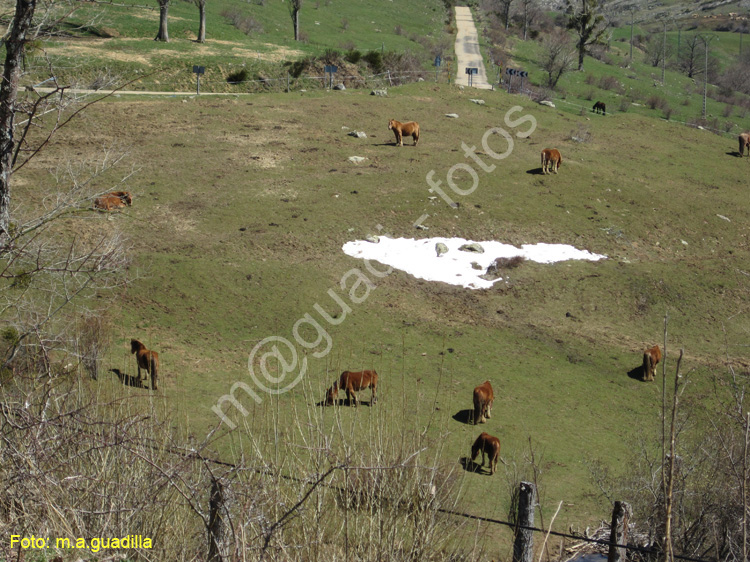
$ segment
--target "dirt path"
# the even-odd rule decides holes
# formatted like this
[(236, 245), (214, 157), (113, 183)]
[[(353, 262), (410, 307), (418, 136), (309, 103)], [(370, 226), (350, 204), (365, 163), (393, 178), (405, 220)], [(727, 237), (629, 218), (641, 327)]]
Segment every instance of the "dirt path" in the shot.
[(455, 7), (457, 32), (455, 47), (457, 65), (456, 84), (468, 86), (468, 76), (465, 72), (466, 67), (475, 67), (479, 72), (472, 77), (472, 86), (481, 89), (493, 89), (488, 80), (479, 47), (478, 34), (469, 7)]

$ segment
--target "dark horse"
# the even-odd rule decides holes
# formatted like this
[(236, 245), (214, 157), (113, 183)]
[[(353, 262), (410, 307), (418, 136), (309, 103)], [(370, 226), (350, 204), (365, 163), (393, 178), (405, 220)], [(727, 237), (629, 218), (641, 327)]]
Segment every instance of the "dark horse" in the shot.
[(604, 115), (606, 115), (606, 106), (604, 102), (598, 101), (594, 104), (592, 111), (596, 113), (600, 113), (600, 112)]
[(481, 450), (482, 456), (482, 468), (485, 463), (485, 453), (489, 459), (490, 469), (490, 475), (495, 473), (500, 453), (500, 442), (498, 438), (484, 432), (481, 433), (472, 446), (472, 454), (471, 458), (473, 462)]
[(491, 417), (491, 410), (494, 399), (494, 393), (490, 381), (485, 381), (484, 383), (476, 387), (473, 392), (473, 403), (474, 407), (473, 420), (473, 424), (485, 423), (487, 419)]
[(138, 379), (141, 380), (141, 369), (144, 369), (147, 373), (151, 375), (151, 386), (153, 390), (157, 390), (157, 382), (159, 361), (157, 352), (148, 350), (142, 343), (135, 339), (131, 339), (131, 353), (136, 354), (138, 370)]
[(350, 404), (353, 399), (355, 407), (359, 404), (355, 392), (370, 388), (372, 393), (371, 404), (375, 404), (376, 400), (376, 392), (378, 377), (377, 373), (373, 370), (367, 370), (359, 372), (352, 372), (346, 371), (342, 373), (338, 381), (334, 382), (332, 387), (328, 390), (326, 400), (326, 405), (333, 405), (338, 396), (339, 387), (345, 390)]

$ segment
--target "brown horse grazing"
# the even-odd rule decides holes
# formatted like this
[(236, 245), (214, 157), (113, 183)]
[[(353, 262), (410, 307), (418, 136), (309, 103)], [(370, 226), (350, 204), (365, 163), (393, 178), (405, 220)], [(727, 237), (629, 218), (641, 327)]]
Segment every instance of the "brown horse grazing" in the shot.
[(741, 133), (738, 138), (739, 144), (739, 154), (741, 158), (744, 154), (746, 147), (748, 152), (748, 156), (750, 156), (750, 133)]
[(473, 462), (481, 450), (482, 456), (482, 468), (485, 464), (485, 453), (489, 459), (490, 469), (490, 475), (495, 473), (500, 454), (500, 442), (498, 438), (484, 432), (481, 433), (472, 446), (472, 452), (471, 459)]
[(132, 197), (130, 193), (126, 191), (114, 191), (107, 194), (94, 200), (94, 209), (107, 210), (113, 210), (127, 206), (132, 206)]
[(656, 365), (662, 360), (662, 353), (658, 345), (652, 347), (645, 350), (643, 354), (643, 381), (655, 381)]
[(562, 162), (562, 158), (558, 149), (543, 149), (541, 153), (542, 173), (547, 175), (548, 171), (552, 171), (556, 174)]
[(159, 361), (157, 352), (148, 350), (142, 343), (135, 339), (131, 339), (131, 353), (136, 354), (138, 370), (138, 379), (141, 380), (141, 369), (144, 369), (147, 373), (151, 375), (151, 386), (153, 390), (157, 390), (157, 382)]
[(592, 111), (596, 113), (601, 113), (606, 116), (606, 105), (604, 102), (598, 101), (594, 104)]
[(328, 390), (326, 400), (326, 405), (333, 405), (338, 396), (339, 387), (346, 391), (347, 399), (351, 402), (353, 398), (355, 408), (358, 404), (358, 400), (355, 392), (370, 388), (372, 393), (371, 404), (374, 405), (377, 399), (376, 394), (378, 375), (374, 370), (367, 370), (359, 372), (352, 372), (346, 371), (342, 373), (338, 381), (334, 382), (333, 386)]
[(414, 141), (414, 146), (416, 146), (418, 142), (420, 133), (420, 128), (418, 122), (412, 122), (402, 123), (393, 119), (389, 120), (389, 130), (393, 130), (396, 138), (396, 146), (403, 146), (403, 137), (413, 136)]
[(473, 424), (484, 423), (491, 417), (491, 410), (494, 399), (494, 393), (491, 385), (489, 381), (485, 381), (484, 383), (476, 387), (473, 392), (473, 401), (474, 407)]

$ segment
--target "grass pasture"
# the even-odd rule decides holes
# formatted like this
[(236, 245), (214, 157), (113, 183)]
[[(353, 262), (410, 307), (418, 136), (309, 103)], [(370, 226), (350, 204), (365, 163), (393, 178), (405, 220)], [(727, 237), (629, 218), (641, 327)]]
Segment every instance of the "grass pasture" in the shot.
[[(304, 466), (302, 435), (316, 418), (334, 454), (369, 448), (356, 430), (373, 424), (388, 443), (418, 443), (461, 478), (462, 509), (504, 520), (510, 503), (501, 467), (494, 477), (464, 472), (459, 462), (480, 430), (462, 422), (474, 386), (489, 378), (497, 393), (492, 419), (481, 429), (501, 437), (503, 458), (527, 477), (530, 446), (539, 460), (545, 514), (563, 500), (560, 528), (609, 518), (609, 506), (590, 479), (588, 463), (598, 459), (618, 475), (625, 475), (640, 438), (655, 446), (660, 427), (661, 383), (646, 384), (630, 377), (645, 346), (662, 342), (663, 316), (669, 312), (669, 373), (674, 368), (675, 349), (685, 348), (684, 367), (694, 370), (684, 402), (700, 416), (701, 404), (711, 399), (710, 373), (722, 373), (727, 358), (747, 369), (748, 224), (747, 181), (749, 161), (737, 158), (734, 140), (628, 112), (607, 117), (581, 117), (500, 92), (481, 92), (485, 106), (469, 102), (480, 93), (424, 82), (390, 89), (387, 99), (359, 91), (272, 94), (226, 98), (110, 99), (93, 106), (75, 126), (64, 129), (37, 164), (19, 172), (15, 200), (35, 200), (48, 184), (48, 172), (71, 159), (93, 159), (115, 140), (139, 171), (126, 186), (134, 195), (133, 207), (110, 217), (94, 212), (70, 226), (84, 233), (120, 227), (132, 245), (131, 281), (110, 312), (118, 333), (108, 358), (109, 366), (133, 372), (128, 340), (134, 336), (162, 354), (161, 394), (199, 440), (218, 419), (210, 409), (238, 380), (257, 388), (248, 374), (248, 356), (257, 343), (272, 335), (292, 341), (295, 324), (313, 317), (331, 338), (295, 351), (309, 362), (301, 383), (280, 396), (260, 392), (261, 404), (238, 394), (249, 415), (229, 414), (254, 439)], [(452, 236), (512, 243), (565, 243), (609, 256), (603, 262), (525, 263), (488, 291), (473, 291), (419, 280), (398, 271), (375, 281), (376, 287), (354, 286), (353, 267), (368, 275), (365, 265), (340, 251), (345, 242), (376, 233), (407, 237)], [(341, 370), (376, 369), (382, 378), (377, 407), (323, 409), (317, 404)], [(503, 117), (516, 104), (537, 121), (530, 138), (515, 137), (509, 157), (494, 161), (481, 139), (493, 126), (523, 132), (529, 124), (510, 127)], [(454, 209), (430, 192), (425, 177), (432, 171), (445, 189), (450, 168), (459, 163), (471, 164), (480, 179), (474, 193), (453, 198), (460, 205)], [(418, 147), (396, 148), (387, 119), (419, 120), (423, 132)], [(553, 145), (560, 149), (564, 159), (558, 175), (540, 175), (539, 150)], [(465, 155), (462, 143), (475, 148), (478, 158), (495, 169), (487, 173)], [(485, 142), (497, 154), (509, 148), (499, 135), (490, 135)], [(219, 455), (241, 439), (234, 433), (215, 443)], [(299, 326), (301, 338), (313, 343), (320, 333), (307, 324)], [(452, 177), (464, 191), (472, 185), (469, 175), (459, 171)], [(342, 315), (331, 291), (352, 309)], [(348, 130), (366, 131), (366, 140), (347, 136)], [(412, 225), (426, 213), (427, 232)], [(340, 322), (325, 322), (316, 304)], [(347, 161), (353, 154), (367, 158), (359, 165)], [(570, 140), (587, 132), (589, 142)]]

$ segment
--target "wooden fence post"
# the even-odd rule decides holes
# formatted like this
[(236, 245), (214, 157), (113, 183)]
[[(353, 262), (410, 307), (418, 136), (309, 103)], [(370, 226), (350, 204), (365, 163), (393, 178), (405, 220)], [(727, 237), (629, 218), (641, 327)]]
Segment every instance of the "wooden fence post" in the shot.
[(225, 502), (223, 486), (218, 480), (212, 477), (211, 489), (209, 503), (209, 514), (208, 537), (209, 543), (208, 562), (223, 562), (223, 552), (225, 549), (225, 527), (222, 515), (225, 509)]
[(525, 482), (521, 482), (518, 497), (518, 510), (513, 553), (513, 562), (533, 562), (533, 532), (530, 528), (534, 526), (534, 509), (536, 501), (536, 491), (533, 483)]
[(629, 520), (632, 514), (632, 508), (627, 502), (616, 501), (613, 509), (611, 526), (610, 543), (608, 555), (608, 562), (625, 562), (627, 558), (627, 548), (615, 546), (627, 544), (628, 528)]

